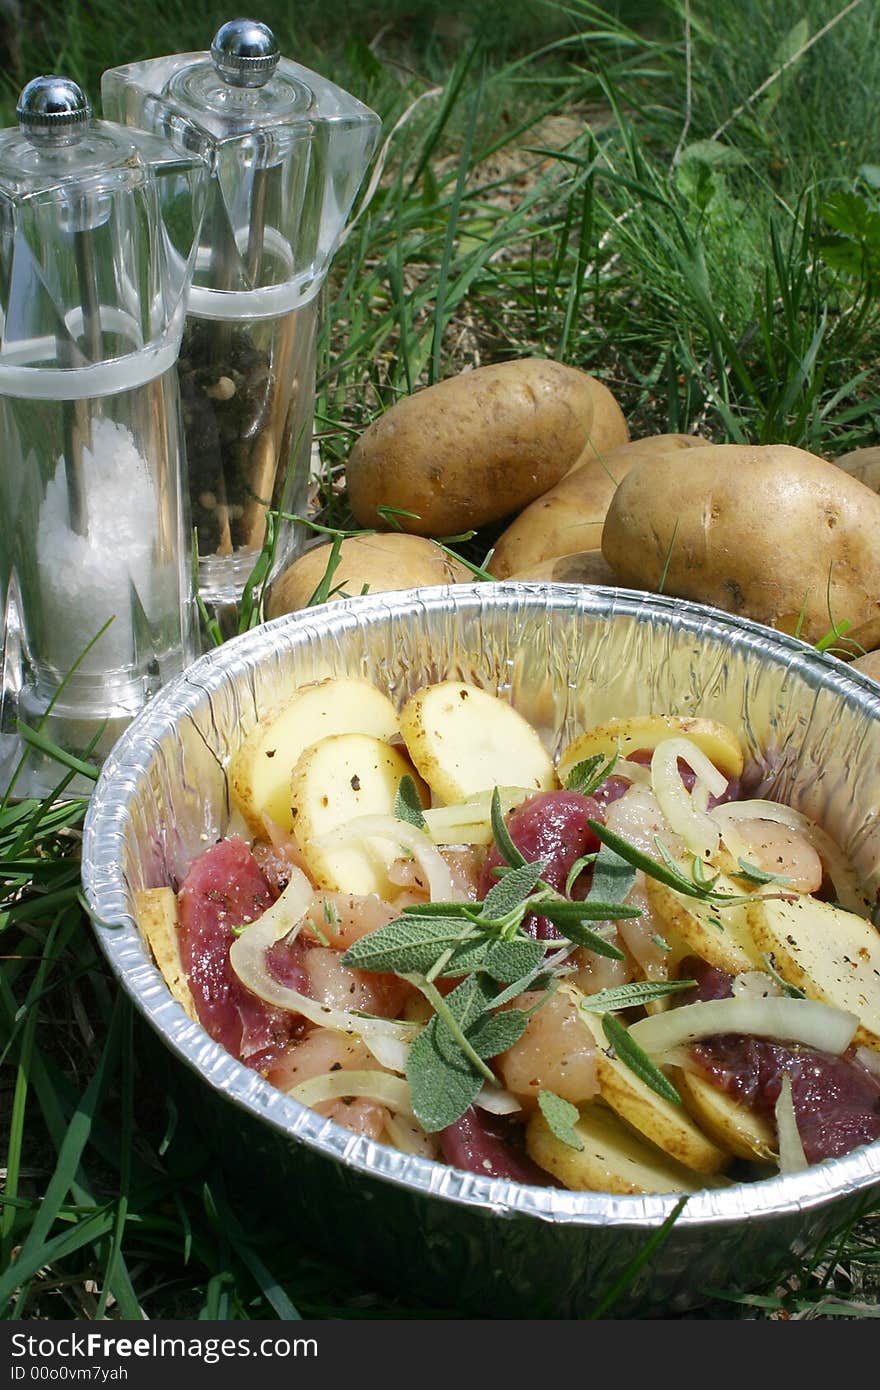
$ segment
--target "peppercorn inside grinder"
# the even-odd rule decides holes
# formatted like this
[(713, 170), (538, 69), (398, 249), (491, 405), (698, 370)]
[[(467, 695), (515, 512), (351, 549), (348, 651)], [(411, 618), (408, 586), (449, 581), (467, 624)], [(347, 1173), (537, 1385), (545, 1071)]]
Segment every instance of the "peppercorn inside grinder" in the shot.
[[(198, 655), (191, 540), (176, 363), (184, 321), (186, 294), (205, 197), (208, 163), (150, 135), (94, 119), (82, 89), (62, 76), (42, 76), (26, 84), (17, 106), (19, 125), (0, 132), (0, 487), (0, 589), (3, 623), (2, 682), (0, 686), (0, 787), (6, 788), (23, 753), (27, 753), (15, 780), (16, 795), (42, 794), (57, 786), (64, 769), (33, 745), (44, 736), (78, 759), (101, 760), (124, 727), (157, 689)], [(74, 791), (91, 785), (80, 777)]]
[(187, 148), (206, 141), (213, 169), (179, 362), (193, 516), (197, 535), (201, 596), (207, 608), (227, 626), (266, 540), (269, 508), (278, 512), (272, 568), (277, 571), (302, 548), (308, 531), (289, 517), (302, 514), (308, 495), (315, 395), (315, 346), (319, 292), (379, 135), (380, 119), (358, 100), (318, 74), (280, 56), (273, 32), (259, 22), (239, 18), (221, 26), (208, 52), (175, 55), (109, 70), (101, 80), (106, 115), (171, 137)]

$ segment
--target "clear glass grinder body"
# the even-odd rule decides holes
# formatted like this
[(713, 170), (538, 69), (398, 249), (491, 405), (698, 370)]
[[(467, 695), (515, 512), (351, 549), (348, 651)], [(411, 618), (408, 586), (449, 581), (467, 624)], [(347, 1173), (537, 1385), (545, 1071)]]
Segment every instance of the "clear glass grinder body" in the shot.
[[(26, 85), (18, 104), (19, 126), (0, 132), (0, 435), (4, 443), (0, 482), (0, 594), (3, 600), (3, 677), (0, 689), (0, 779), (5, 787), (23, 749), (18, 722), (40, 730), (72, 754), (100, 759), (150, 696), (197, 655), (193, 618), (192, 544), (184, 479), (176, 362), (206, 180), (206, 164), (151, 136), (93, 119), (83, 91), (64, 77), (41, 77)], [(15, 784), (17, 794), (43, 794), (58, 783), (60, 767), (32, 751)]]
[[(233, 614), (265, 539), (268, 507), (298, 515), (308, 492), (315, 395), (315, 346), (319, 292), (379, 135), (380, 119), (358, 100), (318, 74), (280, 56), (272, 31), (254, 21), (235, 19), (220, 28), (209, 51), (174, 55), (110, 70), (102, 77), (102, 99), (107, 116), (172, 138), (185, 149), (207, 148), (211, 170), (206, 213), (197, 255), (179, 369), (190, 472), (191, 507), (197, 535), (201, 594), (210, 611)], [(283, 520), (278, 527), (274, 566), (276, 571), (303, 547), (303, 528)]]

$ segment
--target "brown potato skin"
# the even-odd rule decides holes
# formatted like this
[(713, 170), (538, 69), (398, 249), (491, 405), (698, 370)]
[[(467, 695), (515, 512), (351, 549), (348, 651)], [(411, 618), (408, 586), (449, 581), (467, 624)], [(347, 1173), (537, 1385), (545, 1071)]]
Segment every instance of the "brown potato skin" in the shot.
[(554, 557), (508, 576), (513, 581), (547, 581), (559, 583), (575, 583), (591, 585), (615, 585), (616, 581), (613, 572), (599, 549), (577, 552), (567, 555)]
[(880, 559), (875, 540), (880, 524), (880, 497), (836, 466), (806, 451), (785, 445), (746, 446), (717, 445), (675, 453), (635, 465), (619, 485), (608, 511), (602, 536), (602, 552), (622, 585), (656, 591), (667, 566), (662, 590), (668, 594), (713, 605), (815, 642), (829, 629), (832, 617), (859, 625), (880, 613)]
[(524, 509), (500, 535), (487, 569), (498, 579), (519, 575), (554, 557), (601, 548), (604, 519), (617, 485), (637, 462), (688, 447), (693, 436), (661, 435), (626, 443), (606, 453), (601, 459), (595, 454), (568, 473), (560, 482)]
[(835, 465), (863, 483), (876, 492), (880, 492), (880, 445), (856, 450), (842, 456), (835, 460)]
[(416, 513), (416, 517), (399, 516), (400, 527), (412, 534), (441, 537), (503, 519), (552, 487), (571, 467), (582, 452), (593, 421), (593, 378), (580, 370), (553, 361), (531, 358), (475, 369), (424, 388), (398, 402), (365, 430), (351, 451), (346, 468), (348, 500), (356, 520), (363, 526), (388, 527), (378, 508), (385, 505)]
[(630, 441), (629, 427), (619, 403), (609, 388), (597, 378), (592, 378), (593, 410), (593, 420), (586, 446), (573, 466), (574, 467), (595, 459), (602, 459), (605, 455)]
[(853, 668), (860, 671), (880, 684), (880, 650), (875, 649), (853, 660), (851, 664)]
[[(420, 586), (464, 583), (473, 580), (472, 571), (446, 553), (436, 542), (420, 537), (393, 532), (349, 537), (341, 542), (339, 563), (331, 578), (331, 589), (341, 585), (344, 592), (333, 592), (329, 601), (359, 595), (366, 584), (369, 592), (385, 592)], [(296, 559), (273, 581), (267, 605), (267, 619), (304, 608), (325, 574), (333, 545), (328, 543), (312, 547)]]

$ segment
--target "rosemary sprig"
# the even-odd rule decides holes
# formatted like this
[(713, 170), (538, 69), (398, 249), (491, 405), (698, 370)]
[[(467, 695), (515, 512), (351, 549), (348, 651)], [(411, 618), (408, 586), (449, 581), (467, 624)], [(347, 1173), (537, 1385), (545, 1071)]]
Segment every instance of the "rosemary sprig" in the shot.
[(631, 1037), (626, 1027), (611, 1012), (603, 1015), (602, 1024), (607, 1040), (613, 1049), (615, 1056), (648, 1086), (663, 1098), (674, 1104), (681, 1105), (682, 1101), (677, 1090), (665, 1075), (651, 1060), (647, 1054)]

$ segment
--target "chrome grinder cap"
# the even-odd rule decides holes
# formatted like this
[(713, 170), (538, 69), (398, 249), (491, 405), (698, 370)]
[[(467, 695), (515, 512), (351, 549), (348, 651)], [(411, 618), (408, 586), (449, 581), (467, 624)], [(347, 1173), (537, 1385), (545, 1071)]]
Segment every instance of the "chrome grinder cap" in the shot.
[(211, 54), (216, 70), (224, 81), (233, 86), (246, 87), (259, 87), (264, 85), (273, 74), (280, 59), (280, 51), (273, 32), (265, 24), (246, 18), (238, 18), (225, 23), (217, 32), (211, 44)]
[(20, 94), (16, 108), (20, 130), (33, 140), (50, 143), (68, 143), (78, 138), (91, 118), (91, 106), (83, 90), (72, 79), (59, 75), (41, 75), (29, 81)]

